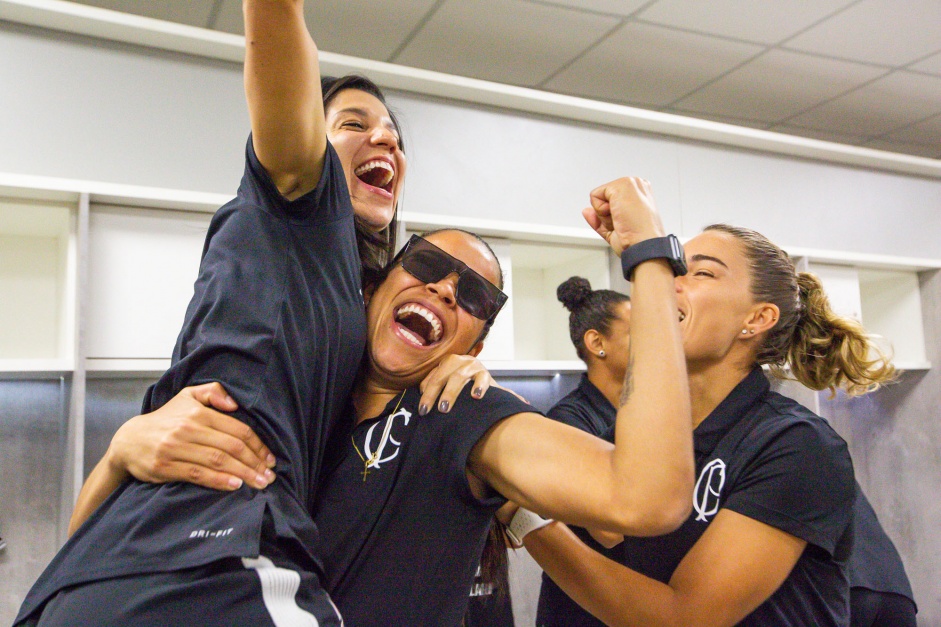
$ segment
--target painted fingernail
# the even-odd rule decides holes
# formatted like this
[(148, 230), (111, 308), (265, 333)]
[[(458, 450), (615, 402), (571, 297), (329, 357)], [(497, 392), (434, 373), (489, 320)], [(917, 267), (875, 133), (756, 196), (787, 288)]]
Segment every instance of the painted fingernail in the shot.
[(242, 480), (236, 477), (230, 477), (228, 480), (228, 486), (234, 490), (240, 488), (244, 482)]
[(447, 413), (450, 405), (448, 401), (444, 400), (442, 400), (439, 404), (438, 408), (441, 413)]
[(419, 407), (419, 416), (423, 416), (427, 414), (429, 410), (427, 404), (421, 404)]
[(483, 395), (483, 391), (480, 387), (476, 388), (472, 391), (472, 396), (475, 398), (479, 398)]
[(267, 465), (270, 467), (274, 467), (276, 464), (276, 458), (272, 455), (274, 454), (269, 453), (266, 458)]

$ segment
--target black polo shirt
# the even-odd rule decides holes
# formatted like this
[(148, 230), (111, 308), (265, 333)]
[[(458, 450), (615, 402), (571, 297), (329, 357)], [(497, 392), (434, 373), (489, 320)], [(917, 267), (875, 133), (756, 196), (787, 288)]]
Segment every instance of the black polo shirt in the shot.
[[(614, 426), (618, 411), (588, 378), (587, 374), (583, 374), (578, 387), (562, 399), (546, 413), (551, 418), (600, 437)], [(543, 572), (537, 611), (536, 626), (541, 627), (603, 627), (603, 623), (583, 609), (562, 591), (548, 575)], [(621, 545), (608, 549), (593, 539), (583, 527), (570, 526), (573, 532), (587, 545), (599, 553), (615, 561), (622, 562), (623, 549)]]
[(792, 626), (796, 627), (848, 625), (849, 619), (849, 590), (845, 564), (852, 545), (853, 469), (845, 441), (823, 419), (791, 399), (774, 392), (760, 368), (755, 368), (693, 432), (697, 475), (693, 510), (688, 520), (674, 533), (652, 538), (624, 538), (624, 563), (630, 568), (665, 583), (720, 510), (726, 508), (807, 541), (807, 547), (780, 588), (738, 625), (754, 627)]
[[(122, 485), (69, 540), (34, 586), (20, 612), (24, 617), (62, 587), (110, 577), (168, 571), (203, 565), (225, 557), (258, 556), (263, 543), (271, 543), (305, 570), (320, 571), (314, 552), (318, 534), (310, 515), (327, 437), (343, 412), (365, 348), (366, 326), (352, 208), (342, 167), (332, 146), (328, 145), (323, 174), (317, 188), (300, 198), (289, 202), (279, 192), (255, 156), (249, 138), (245, 172), (236, 198), (215, 213), (208, 232), (198, 276), (170, 368), (148, 392), (143, 411), (161, 406), (185, 386), (220, 381), (241, 407), (234, 416), (250, 425), (278, 458), (278, 479), (261, 492), (244, 486), (235, 492), (219, 492), (184, 483), (153, 484), (131, 481)], [(275, 531), (272, 537), (262, 537), (262, 523), (267, 511)]]
[[(349, 627), (404, 625), (460, 626), (494, 511), (506, 501), (496, 492), (481, 501), (472, 494), (466, 475), (468, 456), (475, 445), (494, 424), (511, 415), (536, 411), (514, 395), (498, 388), (491, 388), (483, 399), (470, 398), (471, 385), (466, 387), (447, 415), (433, 410), (425, 416), (418, 416), (419, 389), (411, 387), (401, 399), (394, 398), (379, 417), (361, 422), (329, 451), (337, 457), (327, 461), (315, 516), (321, 535), (321, 552), (325, 568), (325, 585)], [(375, 455), (377, 461), (363, 477), (364, 461)]]
[(856, 487), (857, 493), (854, 509), (854, 543), (852, 552), (848, 562), (850, 587), (863, 588), (877, 592), (886, 592), (900, 595), (914, 601), (914, 596), (901, 559), (896, 548), (881, 526), (871, 505), (857, 482)]

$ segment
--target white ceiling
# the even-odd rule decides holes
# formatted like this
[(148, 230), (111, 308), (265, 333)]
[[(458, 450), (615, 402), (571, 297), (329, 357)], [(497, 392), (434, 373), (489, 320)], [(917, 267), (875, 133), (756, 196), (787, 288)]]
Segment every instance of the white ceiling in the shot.
[[(941, 158), (941, 0), (337, 0), (307, 1), (307, 22), (321, 50), (689, 116), (924, 157)], [(241, 0), (79, 0), (84, 4), (233, 33), (242, 34)]]

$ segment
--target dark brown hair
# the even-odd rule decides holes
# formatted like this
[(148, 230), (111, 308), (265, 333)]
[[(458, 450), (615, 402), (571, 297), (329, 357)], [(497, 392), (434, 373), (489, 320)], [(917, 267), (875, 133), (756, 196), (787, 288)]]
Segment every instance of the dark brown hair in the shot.
[[(370, 230), (357, 215), (355, 219), (357, 240), (362, 267), (362, 274), (364, 282), (373, 280), (376, 273), (380, 273), (392, 258), (396, 247), (396, 235), (398, 228), (398, 207), (396, 207), (392, 220), (388, 226), (378, 232)], [(401, 137), (401, 128), (394, 112), (390, 109), (380, 88), (368, 78), (358, 75), (347, 75), (340, 77), (321, 77), (321, 87), (325, 113), (335, 97), (342, 91), (352, 89), (362, 91), (376, 97), (386, 108), (399, 135), (399, 147), (404, 152), (404, 142)]]
[(557, 287), (557, 298), (569, 312), (569, 327), (570, 337), (579, 358), (585, 361), (587, 356), (584, 340), (585, 333), (591, 329), (595, 329), (605, 337), (609, 335), (611, 323), (617, 318), (616, 307), (622, 303), (631, 301), (627, 295), (609, 289), (592, 290), (590, 282), (582, 277), (572, 276)]
[(750, 289), (754, 301), (772, 303), (779, 308), (779, 319), (773, 328), (769, 330), (755, 359), (760, 366), (767, 364), (775, 376), (794, 379), (813, 390), (842, 388), (851, 395), (863, 394), (893, 380), (896, 372), (888, 359), (874, 344), (858, 321), (834, 312), (818, 278), (809, 272), (797, 272), (788, 255), (762, 235), (749, 229), (716, 223), (703, 230), (727, 233), (742, 244), (749, 262), (751, 282)]

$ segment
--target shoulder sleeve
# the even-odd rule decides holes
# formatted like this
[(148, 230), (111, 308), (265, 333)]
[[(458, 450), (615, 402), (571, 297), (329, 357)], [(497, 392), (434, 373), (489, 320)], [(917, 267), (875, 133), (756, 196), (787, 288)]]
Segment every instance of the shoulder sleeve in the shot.
[(758, 453), (749, 461), (734, 485), (733, 490), (723, 507), (778, 528), (825, 550), (832, 555), (852, 518), (854, 495), (854, 473), (846, 444), (820, 417), (814, 420), (800, 419), (767, 438), (761, 435), (761, 426), (744, 439), (742, 447), (760, 446)]
[(526, 402), (520, 400), (514, 394), (498, 388), (490, 388), (482, 399), (475, 399), (470, 396), (471, 386), (467, 385), (448, 414), (440, 414), (435, 411), (422, 419), (435, 419), (441, 432), (439, 456), (441, 463), (446, 464), (445, 472), (449, 479), (449, 484), (462, 499), (472, 501), (485, 505), (500, 505), (505, 502), (504, 498), (496, 493), (481, 503), (472, 493), (466, 477), (467, 462), (472, 449), (491, 427), (505, 418), (521, 413), (541, 413)]
[(331, 144), (327, 142), (323, 171), (317, 187), (303, 196), (290, 201), (282, 195), (255, 154), (251, 135), (249, 135), (246, 148), (246, 165), (238, 194), (271, 214), (287, 219), (296, 220), (332, 221), (345, 218), (352, 218), (353, 212), (346, 180), (339, 158)]

